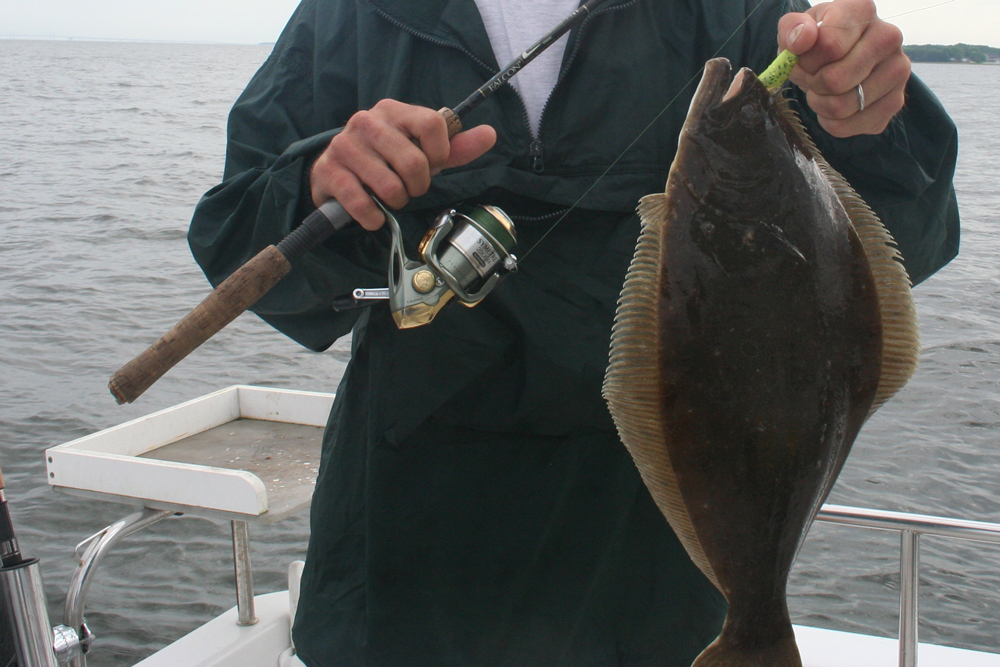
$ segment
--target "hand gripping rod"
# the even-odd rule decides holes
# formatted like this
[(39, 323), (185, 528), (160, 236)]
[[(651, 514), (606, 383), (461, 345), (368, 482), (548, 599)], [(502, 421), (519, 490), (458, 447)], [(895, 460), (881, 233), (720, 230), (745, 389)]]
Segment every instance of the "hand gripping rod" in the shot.
[[(303, 223), (278, 244), (267, 247), (232, 274), (195, 308), (149, 348), (117, 371), (110, 379), (109, 388), (119, 404), (131, 403), (171, 368), (254, 304), (291, 270), (292, 263), (351, 222), (351, 217), (339, 203), (330, 199), (307, 217)], [(564, 34), (584, 20), (594, 8), (606, 0), (588, 0), (553, 30), (528, 49), (500, 72), (453, 109), (443, 108), (438, 112), (446, 119), (449, 138), (461, 131), (461, 119), (504, 84), (527, 64)]]

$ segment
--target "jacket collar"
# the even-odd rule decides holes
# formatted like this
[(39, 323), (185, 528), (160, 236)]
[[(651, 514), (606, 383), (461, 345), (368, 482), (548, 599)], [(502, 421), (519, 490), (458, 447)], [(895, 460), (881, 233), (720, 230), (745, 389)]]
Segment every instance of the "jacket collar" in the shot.
[(377, 12), (407, 30), (432, 39), (442, 41), (450, 45), (465, 49), (495, 69), (499, 69), (484, 25), (474, 0), (366, 0)]
[[(497, 62), (479, 11), (474, 0), (366, 0), (377, 12), (408, 30), (467, 50), (498, 71), (500, 66)], [(633, 0), (610, 0), (598, 8), (602, 10), (628, 3)]]

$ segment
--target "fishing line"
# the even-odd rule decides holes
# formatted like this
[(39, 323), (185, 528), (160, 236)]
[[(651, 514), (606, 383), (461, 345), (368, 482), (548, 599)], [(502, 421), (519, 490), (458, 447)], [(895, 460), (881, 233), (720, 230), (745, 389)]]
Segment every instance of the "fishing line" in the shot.
[(846, 29), (868, 25), (880, 20), (885, 21), (935, 8), (954, 3), (960, 0), (944, 0), (946, 1), (934, 4), (884, 17), (877, 17), (869, 21), (862, 22), (846, 25), (842, 25), (828, 24), (821, 21), (817, 23), (826, 27)]
[[(704, 71), (703, 65), (688, 82), (683, 85), (679, 91), (660, 111), (614, 160), (594, 182), (552, 225), (519, 259), (519, 263), (523, 262), (571, 212), (575, 210), (579, 205), (589, 194), (631, 149), (659, 120), (676, 102), (688, 87), (700, 77)], [(848, 28), (871, 24), (879, 20), (888, 20), (958, 2), (958, 0), (947, 0), (939, 3), (885, 17), (848, 26), (841, 26), (831, 25), (826, 27)], [(717, 57), (725, 47), (745, 26), (766, 0), (760, 0), (731, 34), (720, 46), (712, 57)]]
[[(935, 4), (912, 10), (911, 10), (886, 17), (881, 20), (888, 20), (911, 14), (931, 9), (958, 2), (960, 0), (946, 0), (946, 1)], [(872, 21), (866, 22), (871, 24)]]
[[(625, 155), (659, 120), (674, 104), (693, 82), (700, 78), (705, 69), (703, 65), (692, 77), (660, 111), (614, 160), (594, 182), (553, 224), (518, 261), (523, 262), (533, 251), (554, 230), (607, 175)], [(720, 46), (711, 58), (717, 57), (725, 47), (745, 26), (750, 19), (767, 0), (760, 0), (731, 34)]]

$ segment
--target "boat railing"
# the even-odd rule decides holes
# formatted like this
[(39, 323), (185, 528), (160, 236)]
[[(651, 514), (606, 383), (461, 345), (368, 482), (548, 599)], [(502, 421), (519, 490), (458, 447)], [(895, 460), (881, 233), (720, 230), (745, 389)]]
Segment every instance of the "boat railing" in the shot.
[(891, 511), (849, 507), (829, 504), (823, 506), (817, 517), (818, 521), (858, 527), (896, 531), (901, 534), (900, 553), (900, 584), (899, 667), (917, 667), (918, 647), (920, 536), (926, 535), (988, 543), (1000, 544), (1000, 524), (947, 518)]

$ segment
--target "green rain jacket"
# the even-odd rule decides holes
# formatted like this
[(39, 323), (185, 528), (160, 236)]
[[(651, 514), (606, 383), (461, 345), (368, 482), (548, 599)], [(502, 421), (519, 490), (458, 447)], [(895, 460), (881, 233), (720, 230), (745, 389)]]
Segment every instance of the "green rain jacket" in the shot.
[[(499, 134), (496, 147), (476, 162), (438, 175), (427, 195), (412, 200), (399, 217), (411, 251), (438, 212), (459, 202), (495, 203), (514, 216), (521, 254), (536, 243), (559, 213), (582, 197), (579, 205), (482, 304), (473, 309), (448, 306), (426, 327), (399, 332), (384, 305), (337, 314), (330, 302), (358, 287), (385, 286), (387, 247), (384, 235), (347, 228), (302, 260), (255, 308), (261, 317), (309, 349), (322, 350), (353, 329), (353, 353), (331, 414), (311, 516), (312, 531), (294, 633), (299, 654), (308, 666), (413, 667), (687, 665), (719, 630), (726, 603), (691, 563), (654, 504), (619, 439), (600, 393), (615, 305), (640, 227), (634, 212), (640, 196), (663, 190), (682, 122), (704, 62), (717, 54), (760, 72), (775, 55), (776, 23), (784, 12), (805, 7), (794, 0), (610, 0), (571, 33), (558, 83), (545, 109), (537, 141), (531, 134), (520, 98), (507, 85), (466, 118), (465, 126), (490, 123)], [(197, 207), (189, 237), (196, 259), (216, 284), (266, 245), (278, 242), (312, 210), (307, 184), (309, 165), (354, 112), (387, 97), (435, 109), (456, 104), (499, 69), (474, 0), (303, 0), (266, 62), (233, 108), (224, 180)], [(957, 254), (958, 218), (952, 183), (957, 141), (954, 125), (922, 82), (910, 81), (907, 107), (882, 136), (837, 140), (825, 135), (807, 111), (805, 118), (828, 159), (849, 178), (895, 234), (915, 282), (925, 278)]]

